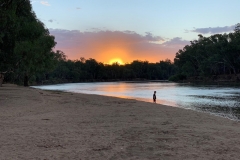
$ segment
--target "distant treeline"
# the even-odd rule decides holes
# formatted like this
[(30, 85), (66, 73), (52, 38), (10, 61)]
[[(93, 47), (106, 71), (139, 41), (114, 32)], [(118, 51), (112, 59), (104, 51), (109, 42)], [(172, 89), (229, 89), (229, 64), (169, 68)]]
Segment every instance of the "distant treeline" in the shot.
[[(176, 68), (170, 60), (161, 61), (157, 63), (150, 63), (147, 61), (140, 61), (136, 60), (129, 64), (121, 65), (116, 62), (110, 65), (98, 62), (94, 59), (88, 59), (80, 58), (80, 60), (68, 60), (64, 58), (58, 62), (55, 69), (51, 72), (39, 75), (36, 75), (34, 80), (39, 84), (45, 84), (69, 82), (78, 82), (101, 81), (108, 81), (131, 80), (166, 80), (172, 75), (176, 74)], [(57, 51), (60, 52), (62, 51)]]
[(227, 75), (234, 76), (236, 81), (239, 81), (240, 67), (240, 24), (237, 24), (233, 32), (228, 34), (216, 34), (209, 37), (204, 37), (200, 34), (198, 40), (193, 41), (182, 49), (177, 52), (173, 63), (169, 60), (152, 63), (136, 60), (129, 64), (121, 65), (117, 63), (109, 65), (104, 64), (94, 59), (87, 59), (81, 58), (78, 60), (68, 60), (62, 51), (52, 51), (56, 43), (53, 37), (49, 32), (42, 22), (38, 20), (33, 10), (29, 0), (20, 0), (16, 1), (2, 0), (0, 4), (0, 87), (3, 82), (15, 83), (26, 86), (30, 84), (46, 84), (70, 82), (105, 81), (132, 80), (168, 80), (178, 81), (196, 79), (204, 80), (204, 78), (221, 75)]

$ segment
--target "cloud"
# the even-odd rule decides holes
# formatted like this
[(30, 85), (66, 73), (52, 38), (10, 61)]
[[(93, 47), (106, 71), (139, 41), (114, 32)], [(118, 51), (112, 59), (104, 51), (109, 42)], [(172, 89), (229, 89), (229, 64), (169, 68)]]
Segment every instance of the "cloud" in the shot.
[(162, 37), (158, 36), (153, 36), (152, 33), (148, 32), (144, 32), (146, 33), (146, 36), (145, 37), (150, 41), (154, 41), (152, 42), (159, 41), (164, 41), (164, 39)]
[(169, 48), (179, 48), (179, 49), (183, 47), (181, 46), (186, 46), (184, 45), (189, 44), (189, 41), (183, 40), (181, 39), (183, 38), (177, 37), (176, 37), (172, 39), (168, 41), (167, 41), (164, 43), (162, 45)]
[(40, 1), (41, 4), (46, 6), (50, 6), (49, 2), (47, 1)]
[(213, 27), (205, 28), (194, 28), (194, 30), (185, 30), (186, 33), (193, 32), (199, 33), (202, 34), (215, 34), (229, 32), (233, 31), (235, 27), (235, 25), (231, 25), (233, 26), (218, 27), (215, 27), (211, 28)]
[(75, 9), (79, 10), (82, 9), (78, 7)]
[(135, 32), (131, 31), (95, 31), (83, 32), (75, 30), (67, 30), (53, 29), (49, 29), (50, 33), (55, 36), (55, 39), (57, 43), (55, 50), (61, 50), (67, 55), (69, 59), (78, 59), (81, 57), (89, 58), (93, 58), (100, 62), (108, 63), (111, 59), (118, 58), (123, 59), (121, 61), (130, 63), (134, 60), (146, 60), (150, 62), (158, 62), (161, 60), (169, 59), (173, 60), (177, 51), (182, 48), (190, 42), (185, 41), (178, 37), (165, 42), (165, 39), (160, 36), (155, 36), (152, 34), (147, 32), (146, 35), (141, 35)]

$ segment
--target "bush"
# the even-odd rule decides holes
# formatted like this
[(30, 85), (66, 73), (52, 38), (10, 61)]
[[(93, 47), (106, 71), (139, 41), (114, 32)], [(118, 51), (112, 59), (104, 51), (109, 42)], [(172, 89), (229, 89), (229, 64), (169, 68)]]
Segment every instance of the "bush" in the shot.
[(180, 74), (176, 74), (178, 75), (174, 75), (169, 78), (169, 81), (174, 81), (175, 82), (179, 81), (186, 80), (187, 76), (186, 78), (186, 75)]

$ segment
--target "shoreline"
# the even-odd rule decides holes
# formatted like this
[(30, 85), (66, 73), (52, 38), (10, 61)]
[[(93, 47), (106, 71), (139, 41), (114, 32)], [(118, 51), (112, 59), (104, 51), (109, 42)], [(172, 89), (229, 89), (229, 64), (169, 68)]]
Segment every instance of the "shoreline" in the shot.
[[(195, 99), (194, 102), (189, 99), (190, 101), (186, 102), (184, 98), (182, 105), (181, 103), (177, 104), (176, 100), (176, 97), (170, 100), (168, 99), (163, 98), (162, 99), (163, 95), (160, 95), (160, 99), (157, 100), (157, 104), (186, 109), (188, 109), (199, 112), (207, 113), (211, 115), (223, 117), (229, 119), (236, 121), (239, 121), (238, 109), (230, 109), (231, 106), (225, 105), (225, 106), (215, 101), (210, 104), (202, 103), (194, 104)], [(104, 91), (101, 93), (94, 92), (94, 91), (96, 87), (92, 87), (94, 88), (89, 90), (83, 87), (84, 89), (79, 88), (76, 86), (73, 87), (74, 83), (67, 83), (65, 84), (58, 84), (61, 86), (57, 87), (55, 87), (59, 85), (50, 85), (50, 87), (47, 85), (40, 87), (42, 86), (31, 86), (29, 87), (36, 88), (46, 90), (54, 90), (72, 93), (78, 93), (94, 95), (100, 95), (112, 97), (131, 99), (134, 99), (138, 101), (150, 102), (150, 103), (154, 100), (149, 96), (151, 93), (147, 95), (143, 98), (143, 96), (136, 96), (133, 92), (129, 94), (115, 94), (114, 92), (110, 93)], [(207, 100), (214, 100), (214, 98), (219, 98), (207, 95), (205, 97), (197, 94), (196, 98), (205, 98), (208, 96)], [(186, 86), (190, 85), (190, 87), (195, 87), (195, 85), (191, 84), (185, 84)], [(235, 98), (231, 100), (236, 101), (236, 105), (238, 103), (235, 96)], [(103, 83), (103, 84), (106, 82), (95, 82), (100, 84)], [(63, 85), (66, 85), (68, 89), (62, 89), (66, 87)], [(181, 99), (177, 99), (181, 102), (183, 100)], [(193, 96), (195, 95), (188, 95), (188, 97)], [(230, 97), (229, 99), (225, 99), (230, 102)], [(196, 85), (201, 87), (204, 85)], [(112, 83), (117, 84), (117, 81)], [(170, 96), (165, 94), (165, 97)], [(83, 83), (88, 85), (90, 84), (88, 83)], [(183, 84), (176, 84), (181, 86)], [(109, 81), (105, 83), (109, 84)], [(128, 96), (132, 94), (132, 97)], [(126, 83), (124, 82), (119, 82), (122, 83)], [(80, 84), (82, 83), (78, 83), (76, 84)], [(221, 106), (219, 109), (219, 105)], [(93, 90), (90, 92), (88, 91)], [(143, 82), (140, 83), (143, 84)], [(203, 86), (206, 87), (206, 85)], [(191, 104), (188, 102), (191, 102)], [(166, 83), (165, 81), (164, 84)]]
[(240, 122), (234, 121), (205, 113), (185, 109), (129, 99), (125, 99), (113, 97), (56, 91), (47, 91), (38, 89), (22, 87), (8, 84), (4, 84), (0, 89), (0, 124), (1, 128), (0, 133), (0, 159), (97, 159), (202, 159), (240, 159), (239, 151), (240, 147)]

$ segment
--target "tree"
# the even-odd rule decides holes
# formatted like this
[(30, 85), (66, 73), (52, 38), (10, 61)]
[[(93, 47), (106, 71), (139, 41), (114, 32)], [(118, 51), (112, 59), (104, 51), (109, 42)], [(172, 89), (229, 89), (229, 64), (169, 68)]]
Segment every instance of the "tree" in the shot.
[(191, 41), (191, 45), (186, 45), (183, 49), (178, 51), (175, 56), (174, 63), (179, 69), (180, 74), (187, 75), (188, 77), (195, 76), (207, 76), (223, 74), (234, 74), (237, 80), (239, 80), (238, 73), (240, 73), (240, 24), (238, 23), (235, 28), (233, 33), (226, 34), (216, 34), (209, 37), (204, 37), (201, 35), (197, 35), (199, 36), (198, 41)]
[(91, 78), (89, 79), (96, 79), (98, 75), (99, 69), (100, 69), (99, 66), (98, 62), (94, 59), (91, 58), (85, 61), (86, 69), (90, 75)]
[(239, 32), (240, 34), (240, 23), (237, 23), (234, 29), (234, 32), (238, 34)]
[(1, 86), (4, 79), (4, 75), (8, 72), (10, 72), (12, 67), (12, 64), (17, 62), (14, 62), (13, 49), (14, 48), (17, 30), (16, 19), (17, 19), (16, 10), (17, 4), (15, 0), (14, 2), (7, 0), (5, 0), (0, 2), (0, 32), (0, 58), (0, 86)]
[(34, 75), (35, 73), (42, 72), (51, 68), (53, 65), (54, 58), (56, 58), (52, 49), (55, 46), (54, 37), (50, 35), (48, 30), (45, 28), (43, 23), (37, 19), (35, 14), (32, 9), (32, 7), (29, 0), (17, 0), (19, 1), (4, 0), (1, 4), (1, 20), (3, 25), (1, 25), (0, 44), (0, 57), (2, 57), (0, 60), (0, 72), (2, 75), (7, 73), (12, 72), (19, 77), (23, 77), (24, 81), (24, 86), (28, 86), (28, 81), (30, 76)]
[(37, 73), (41, 73), (45, 71), (49, 70), (54, 67), (54, 59), (57, 58), (52, 50), (53, 47), (55, 46), (54, 37), (50, 36), (46, 36), (46, 34), (44, 34), (32, 42), (28, 41), (22, 41), (17, 43), (15, 49), (16, 54), (22, 56), (18, 66), (16, 71), (15, 69), (15, 74), (17, 74), (21, 76), (19, 77), (23, 77), (24, 82), (24, 86), (28, 86), (28, 82), (30, 77)]

